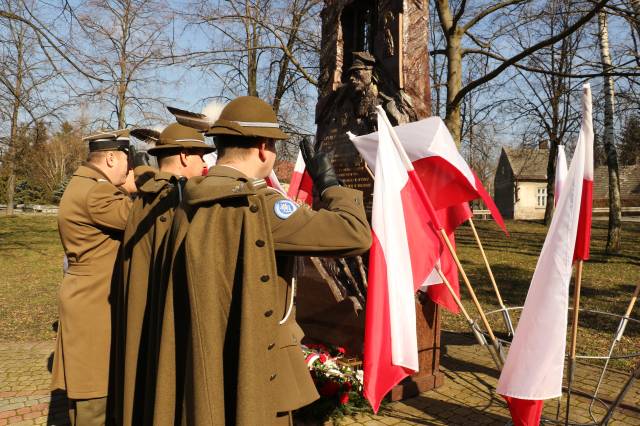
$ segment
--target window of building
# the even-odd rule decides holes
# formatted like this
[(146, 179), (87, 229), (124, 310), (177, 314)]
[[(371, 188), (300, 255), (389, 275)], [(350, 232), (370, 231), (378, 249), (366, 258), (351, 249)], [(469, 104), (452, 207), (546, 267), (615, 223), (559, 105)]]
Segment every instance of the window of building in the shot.
[(537, 207), (546, 207), (547, 193), (547, 189), (546, 187), (544, 188), (537, 188)]

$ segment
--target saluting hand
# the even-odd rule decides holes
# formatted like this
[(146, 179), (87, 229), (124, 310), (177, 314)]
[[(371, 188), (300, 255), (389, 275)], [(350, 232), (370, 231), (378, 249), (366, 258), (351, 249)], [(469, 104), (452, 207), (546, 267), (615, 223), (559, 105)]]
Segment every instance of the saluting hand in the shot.
[(337, 176), (329, 158), (325, 152), (316, 152), (308, 138), (303, 138), (300, 142), (300, 149), (308, 172), (318, 192), (321, 196), (325, 190), (333, 186), (340, 185), (340, 182)]

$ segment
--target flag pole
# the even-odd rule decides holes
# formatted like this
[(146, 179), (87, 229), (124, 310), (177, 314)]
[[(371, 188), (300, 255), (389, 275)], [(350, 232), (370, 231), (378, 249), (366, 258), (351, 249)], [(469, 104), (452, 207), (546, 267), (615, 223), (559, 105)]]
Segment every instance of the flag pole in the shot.
[(512, 322), (508, 311), (504, 304), (490, 265), (485, 252), (479, 236), (476, 229), (472, 218), (469, 218), (468, 221), (470, 225), (476, 241), (481, 253), (490, 278), (494, 291), (496, 295), (503, 314), (503, 319), (509, 335), (513, 336), (514, 330)]
[(576, 276), (574, 288), (573, 313), (571, 336), (570, 356), (568, 362), (568, 375), (567, 398), (565, 426), (569, 425), (570, 404), (571, 398), (571, 391), (575, 370), (576, 350), (576, 346), (578, 326), (580, 299), (581, 282), (582, 278), (583, 260), (579, 259), (576, 265)]
[(626, 310), (619, 324), (610, 347), (610, 349), (594, 393), (594, 397), (590, 404), (589, 410), (591, 410), (596, 398), (607, 368), (614, 349), (617, 343), (621, 341), (630, 316), (640, 292), (640, 281), (636, 286)]
[(474, 320), (470, 316), (453, 289), (450, 283), (438, 264), (436, 264), (435, 269), (450, 293), (469, 325), (479, 345), (486, 347), (495, 363), (498, 369), (502, 368), (499, 355), (493, 350), (491, 345), (489, 345), (477, 326)]
[[(473, 302), (480, 315), (483, 324), (498, 355), (501, 364), (504, 365), (504, 359), (501, 350), (501, 346), (496, 338), (481, 306), (471, 285), (465, 272), (446, 232), (439, 222), (436, 215), (430, 200), (423, 187), (420, 181), (412, 178), (412, 173), (409, 173), (409, 178), (413, 180), (429, 212), (432, 221), (439, 232), (449, 251), (452, 256), (470, 294)], [(383, 119), (389, 130), (391, 138), (402, 160), (406, 170), (409, 172), (414, 172), (414, 168), (404, 149), (383, 108), (379, 105), (375, 107)]]

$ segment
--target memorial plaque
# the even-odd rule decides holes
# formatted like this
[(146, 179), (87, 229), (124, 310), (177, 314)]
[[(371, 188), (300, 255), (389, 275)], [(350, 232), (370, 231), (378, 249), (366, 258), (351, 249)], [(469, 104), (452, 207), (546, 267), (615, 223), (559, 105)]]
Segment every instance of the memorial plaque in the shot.
[[(322, 35), (320, 59), (319, 97), (316, 109), (316, 148), (329, 154), (338, 176), (346, 186), (363, 191), (367, 213), (370, 218), (373, 193), (373, 181), (362, 159), (346, 134), (362, 135), (376, 131), (377, 120), (376, 106), (381, 104), (393, 125), (430, 117), (429, 57), (428, 46), (428, 0), (326, 0), (322, 15)], [(307, 261), (301, 275), (298, 293), (298, 321), (310, 339), (346, 346), (353, 355), (361, 356), (364, 328), (363, 294), (367, 284), (354, 277), (365, 276), (366, 255), (363, 260), (359, 259)], [(406, 380), (391, 392), (392, 399), (400, 399), (440, 386), (444, 380), (439, 368), (440, 315), (437, 306), (427, 298), (422, 298), (416, 305), (420, 371)], [(346, 269), (361, 269), (360, 275)]]
[(321, 150), (328, 153), (332, 159), (332, 163), (337, 174), (345, 186), (359, 190), (364, 193), (364, 201), (368, 216), (370, 217), (371, 211), (373, 191), (373, 180), (367, 170), (364, 162), (344, 131), (333, 129), (322, 139)]

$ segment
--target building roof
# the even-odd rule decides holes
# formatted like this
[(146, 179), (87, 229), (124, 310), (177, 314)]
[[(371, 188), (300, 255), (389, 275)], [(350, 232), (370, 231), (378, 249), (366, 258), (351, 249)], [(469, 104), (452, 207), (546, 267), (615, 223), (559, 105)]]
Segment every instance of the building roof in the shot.
[[(620, 192), (621, 199), (640, 198), (640, 164), (625, 166), (619, 166)], [(608, 169), (607, 165), (596, 167), (594, 171), (594, 178), (593, 199), (608, 199), (608, 186), (609, 184)]]
[(517, 180), (547, 180), (547, 166), (549, 154), (549, 150), (547, 149), (519, 148), (503, 147), (503, 150)]

